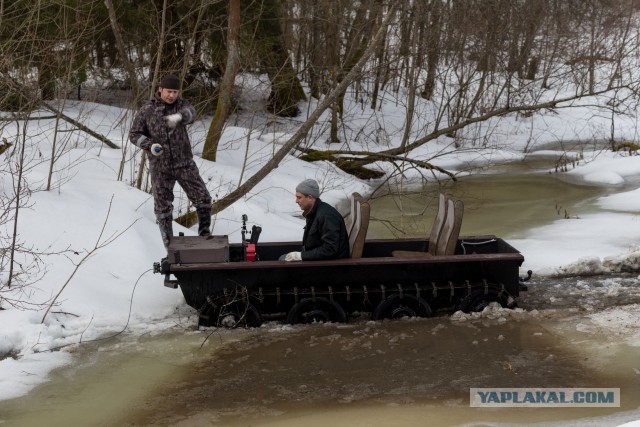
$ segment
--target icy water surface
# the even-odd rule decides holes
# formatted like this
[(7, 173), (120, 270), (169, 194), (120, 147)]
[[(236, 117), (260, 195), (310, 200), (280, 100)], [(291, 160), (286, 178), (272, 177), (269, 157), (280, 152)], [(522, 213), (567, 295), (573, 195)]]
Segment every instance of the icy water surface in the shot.
[(448, 183), (442, 188), (432, 185), (425, 186), (421, 191), (400, 197), (389, 195), (371, 200), (372, 214), (368, 237), (391, 237), (405, 233), (413, 237), (428, 236), (437, 210), (437, 193), (443, 189), (464, 202), (465, 206), (461, 235), (479, 235), (490, 234), (499, 236), (505, 239), (514, 238), (523, 238), (530, 229), (567, 217), (575, 217), (600, 210), (595, 203), (596, 198), (621, 190), (593, 186), (577, 185), (560, 180), (556, 176), (547, 174), (536, 175), (528, 174), (496, 174), (492, 175), (463, 177), (454, 183)]
[[(428, 236), (437, 210), (438, 192), (444, 191), (463, 201), (465, 206), (461, 235), (475, 235), (492, 234), (507, 239), (525, 237), (529, 230), (563, 218), (574, 218), (603, 210), (595, 202), (600, 197), (634, 189), (640, 186), (639, 178), (631, 179), (623, 186), (597, 186), (580, 182), (579, 178), (562, 172), (557, 165), (565, 165), (568, 170), (576, 166), (567, 157), (564, 150), (598, 149), (604, 143), (594, 143), (588, 146), (583, 143), (560, 141), (536, 148), (543, 151), (533, 151), (522, 161), (495, 164), (483, 170), (479, 168), (469, 175), (458, 176), (457, 181), (445, 180), (438, 183), (433, 180), (421, 186), (412, 183), (394, 194), (385, 194), (381, 189), (371, 202), (371, 218), (368, 237), (389, 237), (406, 234), (417, 236)], [(567, 155), (574, 158), (576, 153)]]

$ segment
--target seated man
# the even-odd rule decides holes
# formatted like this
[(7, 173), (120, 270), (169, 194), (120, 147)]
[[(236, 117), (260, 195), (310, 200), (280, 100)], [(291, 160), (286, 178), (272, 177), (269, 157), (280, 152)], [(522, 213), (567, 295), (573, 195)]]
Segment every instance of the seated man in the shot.
[(303, 238), (303, 247), (301, 252), (290, 252), (283, 258), (288, 261), (335, 259), (349, 257), (349, 239), (344, 221), (341, 214), (333, 207), (319, 199), (319, 187), (317, 182), (311, 178), (301, 182), (296, 188), (296, 202), (303, 211), (303, 215), (306, 219)]

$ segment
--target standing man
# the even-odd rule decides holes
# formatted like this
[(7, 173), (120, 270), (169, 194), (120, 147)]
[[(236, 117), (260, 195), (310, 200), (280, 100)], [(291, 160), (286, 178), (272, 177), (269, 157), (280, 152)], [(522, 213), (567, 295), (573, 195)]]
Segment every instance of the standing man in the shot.
[(349, 239), (345, 224), (342, 216), (335, 208), (319, 199), (319, 185), (314, 179), (305, 179), (296, 188), (296, 202), (303, 211), (303, 215), (306, 220), (303, 237), (303, 247), (301, 252), (290, 252), (283, 257), (287, 261), (316, 260), (349, 258)]
[(180, 98), (180, 80), (176, 75), (168, 74), (161, 81), (155, 98), (143, 105), (136, 115), (129, 133), (129, 138), (131, 142), (148, 153), (152, 190), (154, 198), (154, 210), (164, 245), (166, 249), (173, 234), (172, 223), (173, 202), (174, 198), (173, 189), (177, 181), (184, 190), (188, 198), (195, 207), (199, 224), (197, 233), (201, 236), (210, 236), (211, 210), (211, 197), (195, 163), (186, 126), (194, 121), (196, 112), (193, 106), (186, 100)]

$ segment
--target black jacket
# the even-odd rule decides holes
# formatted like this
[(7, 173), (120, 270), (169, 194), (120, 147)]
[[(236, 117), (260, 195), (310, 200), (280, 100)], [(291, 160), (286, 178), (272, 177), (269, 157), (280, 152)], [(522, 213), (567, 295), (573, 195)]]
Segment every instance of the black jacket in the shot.
[(301, 255), (302, 260), (315, 260), (345, 258), (349, 258), (349, 240), (344, 221), (340, 213), (333, 207), (317, 198), (313, 207), (306, 217), (306, 224), (303, 237), (303, 249)]

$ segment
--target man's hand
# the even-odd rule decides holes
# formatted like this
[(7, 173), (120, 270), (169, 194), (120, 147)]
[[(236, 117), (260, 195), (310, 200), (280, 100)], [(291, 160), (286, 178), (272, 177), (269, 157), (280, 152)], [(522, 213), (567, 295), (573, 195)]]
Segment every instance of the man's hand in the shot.
[(182, 116), (180, 113), (177, 113), (166, 116), (165, 117), (166, 123), (169, 128), (174, 129), (182, 120)]
[(156, 143), (155, 143), (151, 145), (150, 150), (151, 154), (155, 156), (159, 156), (162, 154), (163, 150), (162, 146), (160, 144)]
[(301, 256), (301, 252), (289, 252), (285, 257), (285, 261), (300, 261), (302, 260)]

